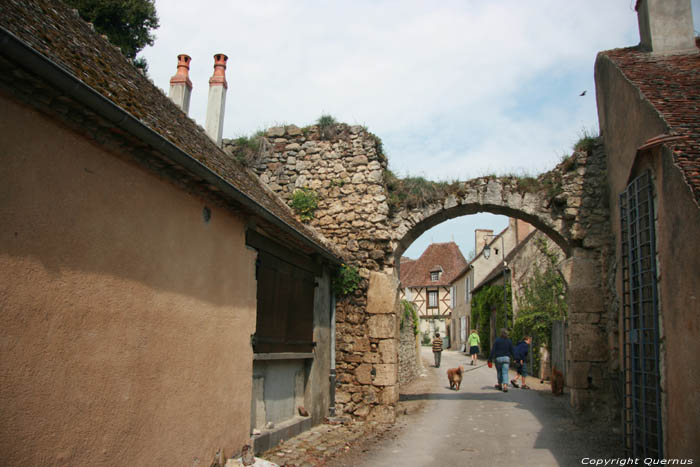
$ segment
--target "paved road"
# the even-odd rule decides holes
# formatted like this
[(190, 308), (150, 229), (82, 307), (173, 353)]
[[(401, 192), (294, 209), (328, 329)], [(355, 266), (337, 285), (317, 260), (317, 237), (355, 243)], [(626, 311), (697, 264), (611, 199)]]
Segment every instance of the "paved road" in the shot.
[[(382, 441), (355, 460), (356, 465), (377, 467), (386, 466), (487, 466), (492, 465), (515, 466), (559, 466), (580, 465), (583, 457), (601, 458), (623, 457), (618, 448), (619, 440), (589, 426), (579, 426), (574, 422), (568, 409), (566, 396), (555, 397), (542, 386), (540, 390), (510, 389), (507, 394), (493, 388), (496, 381), (495, 369), (489, 369), (483, 361), (476, 367), (467, 366), (467, 357), (455, 352), (443, 352), (441, 368), (426, 367), (426, 377), (436, 382), (428, 392), (401, 397), (426, 400), (421, 411), (401, 417), (399, 435)], [(449, 389), (445, 369), (465, 364), (465, 374), (461, 390), (457, 392)], [(424, 360), (433, 361), (430, 348), (423, 348)]]

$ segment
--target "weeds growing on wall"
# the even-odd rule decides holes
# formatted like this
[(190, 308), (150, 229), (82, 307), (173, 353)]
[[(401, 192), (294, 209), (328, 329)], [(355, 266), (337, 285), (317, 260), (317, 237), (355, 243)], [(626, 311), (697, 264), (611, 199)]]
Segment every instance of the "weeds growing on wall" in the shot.
[(303, 222), (307, 222), (313, 219), (315, 211), (318, 207), (318, 195), (314, 190), (305, 187), (295, 190), (292, 196), (291, 202), (291, 206), (300, 217)]
[(354, 266), (350, 266), (343, 263), (336, 271), (333, 277), (332, 283), (334, 292), (338, 296), (345, 296), (354, 292), (359, 286), (361, 279), (358, 268)]
[[(524, 285), (517, 297), (519, 309), (515, 322), (512, 335), (514, 343), (528, 335), (533, 336), (533, 344), (538, 347), (544, 344), (551, 352), (551, 344), (552, 322), (566, 318), (567, 306), (565, 298), (566, 284), (556, 266), (559, 260), (558, 255), (549, 249), (544, 239), (538, 238), (536, 242), (537, 247), (547, 260), (544, 268), (535, 268), (534, 274)], [(539, 352), (533, 351), (533, 374), (540, 369), (540, 357)]]
[(419, 319), (418, 315), (417, 310), (414, 304), (407, 300), (403, 299), (401, 301), (401, 306), (402, 310), (400, 326), (402, 330), (406, 324), (412, 326), (414, 336), (417, 336), (419, 333)]
[(590, 131), (584, 127), (579, 134), (579, 140), (575, 143), (573, 147), (574, 151), (590, 153), (599, 140), (599, 136), (595, 130)]
[(264, 132), (260, 131), (252, 136), (242, 136), (233, 140), (229, 150), (235, 159), (244, 166), (249, 167), (260, 157), (263, 148), (264, 136)]
[(388, 202), (391, 213), (403, 208), (412, 209), (424, 207), (434, 202), (442, 200), (449, 195), (452, 194), (459, 196), (463, 195), (462, 191), (462, 184), (458, 182), (436, 182), (430, 181), (422, 177), (408, 177), (401, 179), (389, 170), (384, 170), (384, 182), (388, 192)]
[(329, 139), (333, 136), (333, 132), (335, 128), (338, 123), (334, 117), (327, 114), (323, 114), (316, 122), (319, 128), (319, 132), (322, 139)]
[(491, 347), (490, 337), (491, 317), (492, 311), (495, 315), (495, 330), (497, 336), (499, 328), (509, 328), (512, 321), (511, 292), (511, 286), (507, 283), (505, 291), (505, 301), (504, 298), (504, 288), (500, 285), (496, 285), (486, 286), (482, 288), (472, 296), (471, 313), (471, 317), (472, 323), (475, 323), (477, 331), (479, 335), (482, 347), (488, 353)]

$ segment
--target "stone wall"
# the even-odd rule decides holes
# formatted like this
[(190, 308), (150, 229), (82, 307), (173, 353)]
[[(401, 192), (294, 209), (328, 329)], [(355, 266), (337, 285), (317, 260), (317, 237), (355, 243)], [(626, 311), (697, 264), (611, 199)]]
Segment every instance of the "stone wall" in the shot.
[[(388, 421), (393, 420), (395, 403), (398, 399), (398, 305), (380, 310), (368, 311), (368, 296), (372, 294), (371, 274), (381, 272), (384, 277), (394, 277), (395, 260), (423, 232), (448, 219), (484, 211), (506, 215), (527, 221), (555, 241), (567, 256), (563, 269), (568, 285), (569, 325), (568, 363), (572, 405), (580, 409), (597, 405), (603, 399), (609, 406), (616, 378), (610, 357), (618, 352), (615, 302), (608, 286), (609, 270), (614, 264), (608, 255), (611, 244), (607, 198), (606, 158), (601, 144), (576, 152), (552, 170), (533, 179), (510, 177), (485, 177), (453, 184), (444, 197), (413, 208), (394, 207), (390, 214), (389, 194), (384, 178), (387, 162), (378, 139), (363, 127), (335, 124), (325, 128), (314, 126), (301, 129), (293, 125), (271, 128), (265, 133), (260, 150), (251, 159), (251, 167), (272, 191), (290, 203), (295, 189), (309, 187), (319, 195), (318, 207), (310, 224), (337, 247), (348, 262), (359, 267), (362, 280), (360, 287), (352, 296), (340, 298), (337, 303), (336, 337), (337, 401), (339, 408), (358, 417)], [(233, 153), (234, 143), (224, 140), (224, 149)], [(392, 287), (383, 283), (380, 288)]]
[[(388, 163), (381, 151), (379, 140), (363, 127), (338, 124), (324, 128), (314, 126), (301, 129), (293, 125), (271, 128), (265, 133), (260, 150), (251, 161), (251, 167), (274, 192), (290, 204), (294, 191), (300, 188), (310, 188), (318, 194), (318, 207), (310, 224), (336, 245), (348, 263), (358, 267), (362, 278), (359, 289), (352, 295), (338, 298), (336, 308), (336, 411), (382, 422), (394, 422), (395, 406), (398, 399), (398, 357), (399, 353), (398, 284), (393, 275), (393, 264), (386, 261), (392, 254), (390, 240), (392, 235), (386, 223), (388, 211), (383, 175)], [(224, 140), (224, 149), (232, 154), (236, 150), (234, 142)]]
[(420, 373), (422, 369), (422, 365), (420, 360), (419, 349), (412, 324), (409, 320), (406, 320), (400, 330), (399, 359), (399, 385), (403, 385), (408, 383), (415, 379)]

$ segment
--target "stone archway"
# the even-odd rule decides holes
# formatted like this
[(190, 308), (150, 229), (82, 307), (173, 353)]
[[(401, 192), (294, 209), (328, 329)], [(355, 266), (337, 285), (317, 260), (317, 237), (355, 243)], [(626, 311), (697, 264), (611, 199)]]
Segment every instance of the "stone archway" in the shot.
[[(340, 124), (322, 130), (317, 126), (301, 129), (294, 126), (271, 128), (261, 143), (261, 150), (250, 158), (251, 167), (276, 194), (288, 202), (296, 188), (312, 188), (319, 196), (318, 209), (311, 223), (350, 263), (359, 266), (363, 280), (360, 290), (352, 296), (339, 299), (336, 308), (336, 337), (337, 403), (339, 409), (358, 417), (381, 421), (394, 421), (393, 408), (398, 399), (396, 350), (398, 333), (397, 265), (402, 253), (424, 231), (448, 219), (480, 212), (500, 214), (525, 220), (552, 238), (567, 255), (564, 270), (569, 287), (569, 382), (572, 405), (581, 408), (590, 406), (607, 382), (609, 351), (607, 336), (615, 335), (617, 324), (606, 307), (607, 250), (610, 244), (606, 189), (605, 157), (601, 145), (575, 153), (552, 170), (535, 178), (486, 177), (450, 184), (435, 184), (431, 195), (414, 204), (401, 202), (401, 183), (387, 183), (387, 159), (382, 153), (380, 140), (362, 127)], [(224, 148), (234, 155), (238, 149), (232, 142), (224, 140)]]

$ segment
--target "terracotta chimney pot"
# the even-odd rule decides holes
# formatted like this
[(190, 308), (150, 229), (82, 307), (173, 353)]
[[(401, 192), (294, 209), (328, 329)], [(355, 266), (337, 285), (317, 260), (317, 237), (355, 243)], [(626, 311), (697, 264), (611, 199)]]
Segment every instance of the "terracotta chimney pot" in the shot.
[(178, 57), (177, 71), (170, 81), (170, 89), (169, 96), (172, 101), (177, 105), (187, 114), (188, 112), (192, 87), (192, 83), (189, 77), (189, 68), (191, 59), (192, 58), (185, 54), (180, 54)]

